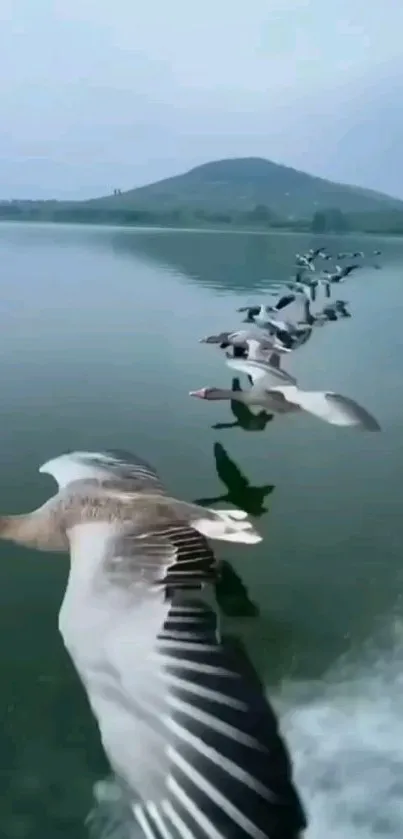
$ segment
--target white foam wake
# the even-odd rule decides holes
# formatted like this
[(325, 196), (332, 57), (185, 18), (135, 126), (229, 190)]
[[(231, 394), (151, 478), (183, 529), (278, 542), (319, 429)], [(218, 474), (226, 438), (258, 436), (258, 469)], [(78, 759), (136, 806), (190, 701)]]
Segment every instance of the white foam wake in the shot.
[(368, 645), (363, 658), (360, 652), (360, 662), (346, 661), (339, 665), (322, 685), (285, 685), (280, 700), (276, 705), (281, 714), (281, 727), (287, 738), (294, 761), (297, 783), (308, 811), (309, 824), (306, 839), (396, 839), (403, 837), (403, 623), (397, 622), (377, 646)]
[[(372, 644), (360, 653), (359, 660), (343, 660), (322, 683), (285, 683), (275, 702), (276, 708), (280, 713), (282, 730), (288, 742), (294, 763), (296, 780), (308, 813), (310, 824), (303, 839), (403, 839), (403, 622), (397, 622), (376, 645)], [(90, 815), (91, 835), (96, 839), (140, 839), (138, 828), (134, 829), (123, 799), (114, 781), (110, 779), (97, 784), (95, 790), (96, 805)]]

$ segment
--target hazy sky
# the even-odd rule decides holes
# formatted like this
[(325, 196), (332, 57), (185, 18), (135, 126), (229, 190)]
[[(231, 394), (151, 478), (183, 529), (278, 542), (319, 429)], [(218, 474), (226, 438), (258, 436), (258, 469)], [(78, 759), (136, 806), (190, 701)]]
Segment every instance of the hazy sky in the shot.
[(200, 3), (178, 0), (1, 0), (0, 53), (0, 197), (84, 197), (109, 193), (115, 187), (126, 189), (182, 171), (207, 160), (235, 156), (263, 156), (321, 175), (385, 190), (403, 196), (403, 3), (399, 0), (338, 0), (204, 0)]

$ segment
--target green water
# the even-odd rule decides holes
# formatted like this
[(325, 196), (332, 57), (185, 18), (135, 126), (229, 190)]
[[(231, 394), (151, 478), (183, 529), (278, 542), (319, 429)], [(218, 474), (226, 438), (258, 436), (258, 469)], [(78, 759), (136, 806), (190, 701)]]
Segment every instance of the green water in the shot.
[[(382, 426), (382, 434), (362, 434), (329, 426), (306, 416), (277, 417), (261, 432), (213, 428), (217, 424), (236, 422), (227, 403), (205, 403), (188, 398), (188, 391), (205, 385), (231, 386), (231, 375), (217, 349), (197, 343), (200, 336), (238, 326), (237, 306), (260, 299), (271, 282), (285, 282), (292, 272), (293, 254), (314, 244), (307, 236), (128, 230), (4, 224), (0, 226), (1, 282), (0, 313), (0, 500), (2, 513), (36, 508), (54, 489), (51, 479), (37, 473), (43, 461), (68, 449), (127, 448), (151, 460), (173, 493), (186, 499), (215, 498), (230, 493), (260, 515), (258, 523), (265, 540), (254, 548), (218, 549), (240, 574), (260, 615), (225, 619), (228, 626), (242, 634), (271, 691), (284, 706), (284, 726), (289, 728), (302, 780), (313, 766), (305, 794), (317, 791), (313, 805), (315, 820), (308, 837), (332, 836), (332, 807), (351, 799), (337, 779), (323, 790), (320, 782), (330, 756), (321, 749), (339, 726), (333, 752), (338, 763), (340, 740), (348, 764), (349, 727), (334, 720), (336, 699), (321, 696), (343, 654), (355, 664), (336, 683), (355, 682), (346, 699), (362, 690), (362, 704), (368, 699), (368, 672), (359, 677), (369, 642), (385, 627), (399, 625), (400, 595), (403, 581), (402, 430), (403, 401), (401, 348), (401, 315), (403, 300), (403, 241), (376, 239), (325, 240), (334, 251), (382, 248), (381, 271), (366, 267), (342, 287), (342, 297), (350, 301), (353, 318), (322, 328), (288, 365), (305, 388), (330, 388), (354, 397), (375, 414)], [(57, 614), (66, 582), (67, 558), (36, 554), (6, 544), (0, 551), (0, 833), (9, 839), (80, 839), (88, 834), (83, 820), (91, 807), (92, 785), (108, 772), (83, 694), (57, 634)], [(377, 756), (371, 746), (373, 726), (380, 726), (373, 706), (364, 712), (366, 753), (374, 768), (363, 791), (370, 803), (375, 793)], [(389, 710), (389, 720), (375, 739), (385, 760), (396, 762), (392, 747), (400, 717)], [(361, 835), (347, 806), (345, 820), (334, 835), (346, 837), (376, 836), (376, 813)], [(213, 446), (219, 442), (220, 463), (231, 486), (226, 487), (217, 473)], [(403, 820), (383, 827), (384, 836), (402, 836)], [(395, 656), (392, 636), (375, 664)], [(381, 701), (395, 683), (395, 674), (382, 694), (383, 674), (377, 682)], [(309, 701), (293, 695), (302, 686)], [(246, 490), (237, 468), (251, 485)], [(350, 709), (352, 720), (357, 713), (357, 701)]]

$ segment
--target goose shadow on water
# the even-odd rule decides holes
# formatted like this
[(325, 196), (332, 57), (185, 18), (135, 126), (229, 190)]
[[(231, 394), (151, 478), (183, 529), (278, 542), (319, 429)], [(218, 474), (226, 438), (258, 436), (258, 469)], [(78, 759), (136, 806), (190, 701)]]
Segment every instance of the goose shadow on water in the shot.
[[(197, 499), (195, 503), (206, 506), (221, 502), (228, 502), (244, 510), (253, 516), (258, 517), (269, 511), (262, 502), (276, 489), (274, 485), (268, 484), (257, 487), (251, 485), (249, 481), (229, 455), (221, 443), (217, 442), (214, 445), (214, 453), (215, 465), (218, 476), (227, 489), (226, 493), (213, 497)], [(247, 589), (242, 580), (229, 562), (222, 560), (220, 577), (216, 585), (216, 596), (219, 605), (224, 614), (234, 617), (251, 617), (259, 615), (259, 611), (256, 605), (250, 600)]]
[[(255, 414), (244, 404), (235, 400), (230, 400), (230, 406), (231, 412), (235, 418), (235, 422), (225, 423), (216, 423), (211, 427), (216, 430), (221, 430), (233, 428), (241, 428), (246, 431), (264, 431), (268, 423), (274, 419), (274, 415), (262, 410)], [(233, 378), (232, 383), (232, 391), (242, 391), (240, 384), (239, 378)]]

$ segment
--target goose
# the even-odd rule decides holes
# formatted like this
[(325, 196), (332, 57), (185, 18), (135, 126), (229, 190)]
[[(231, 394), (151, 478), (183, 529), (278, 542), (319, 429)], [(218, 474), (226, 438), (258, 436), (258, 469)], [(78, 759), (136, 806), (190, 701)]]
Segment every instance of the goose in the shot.
[[(161, 522), (174, 524), (185, 523), (207, 537), (231, 541), (253, 543), (261, 540), (242, 510), (209, 511), (166, 495), (161, 484), (144, 468), (130, 468), (117, 454), (76, 452), (66, 454), (41, 466), (39, 472), (54, 475), (59, 485), (59, 492), (37, 510), (27, 514), (0, 517), (0, 538), (42, 550), (65, 551), (70, 545), (68, 533), (72, 527), (92, 519), (107, 521), (111, 525), (132, 520), (132, 530), (151, 527), (154, 522), (158, 527)], [(76, 549), (81, 550), (78, 543)]]
[[(247, 350), (247, 358), (252, 361), (261, 361), (271, 363), (276, 367), (279, 368), (281, 354), (291, 352), (288, 348), (283, 347), (275, 342), (262, 342), (264, 341), (249, 338), (245, 342)], [(274, 362), (270, 361), (275, 358)]]
[(308, 325), (305, 325), (271, 319), (268, 324), (268, 329), (287, 350), (294, 350), (303, 345), (311, 337), (312, 331), (312, 327)]
[(360, 265), (353, 264), (343, 267), (336, 265), (335, 271), (330, 273), (329, 272), (325, 272), (324, 276), (327, 281), (331, 283), (337, 283), (342, 281), (354, 271), (360, 268)]
[[(247, 342), (248, 350), (247, 363), (251, 365), (258, 364), (263, 364), (267, 372), (267, 376), (271, 376), (273, 384), (285, 383), (290, 384), (296, 384), (296, 379), (291, 374), (280, 368), (280, 357), (277, 353), (273, 353), (269, 359), (262, 354), (260, 343), (254, 340), (248, 340)], [(227, 365), (230, 366), (233, 359), (227, 357)], [(252, 375), (250, 373), (249, 379)]]
[(295, 264), (300, 267), (303, 267), (313, 272), (315, 271), (315, 266), (314, 266), (312, 257), (310, 255), (297, 253), (295, 256)]
[[(269, 369), (273, 371), (273, 376), (275, 381), (281, 380), (294, 383), (297, 380), (280, 368), (281, 355), (279, 351), (274, 351), (271, 345), (266, 346), (260, 341), (253, 339), (249, 339), (245, 341), (245, 350), (242, 357), (252, 361), (268, 363)], [(226, 352), (226, 358), (230, 359), (235, 357), (239, 357)], [(249, 382), (252, 383), (249, 375)]]
[(287, 294), (282, 296), (274, 306), (266, 306), (262, 304), (259, 306), (245, 307), (241, 307), (236, 310), (240, 313), (247, 313), (244, 323), (254, 323), (260, 327), (265, 327), (269, 318), (280, 311), (285, 308), (293, 302), (295, 298), (295, 294)]
[(55, 478), (59, 492), (34, 514), (0, 519), (1, 537), (46, 550), (70, 550), (70, 574), (58, 622), (63, 641), (81, 679), (100, 730), (102, 742), (133, 819), (147, 837), (189, 837), (248, 836), (252, 839), (267, 839), (278, 834), (294, 837), (307, 826), (306, 816), (292, 777), (291, 761), (276, 720), (257, 677), (248, 661), (221, 635), (216, 612), (209, 602), (209, 584), (215, 576), (215, 556), (202, 534), (238, 542), (249, 532), (249, 543), (261, 540), (238, 510), (216, 512), (169, 498), (152, 467), (125, 453), (76, 451), (55, 458), (42, 465), (39, 471)]
[(310, 249), (307, 254), (308, 258), (313, 259), (313, 260), (317, 258), (325, 258), (326, 256), (326, 248), (322, 247), (315, 249)]
[(347, 310), (348, 302), (343, 300), (337, 300), (333, 303), (328, 305), (323, 308), (323, 313), (331, 316), (330, 319), (335, 319), (330, 315), (334, 314), (337, 318), (338, 316), (345, 317), (351, 317), (351, 313)]
[(282, 345), (277, 339), (273, 339), (268, 332), (262, 329), (256, 328), (254, 329), (247, 329), (230, 332), (223, 332), (218, 334), (205, 337), (200, 339), (200, 343), (219, 344), (221, 349), (226, 349), (231, 345), (233, 348), (233, 353), (234, 357), (245, 357), (248, 348), (247, 343), (248, 340), (256, 340), (260, 345), (262, 351), (268, 351), (273, 350), (280, 353), (286, 353), (291, 351)]
[[(235, 420), (231, 422), (222, 422), (216, 423), (211, 427), (217, 430), (225, 430), (235, 428), (241, 428), (247, 432), (259, 432), (265, 430), (267, 424), (273, 420), (273, 415), (267, 413), (264, 409), (255, 414), (250, 410), (246, 404), (236, 400), (230, 400), (230, 408)], [(232, 385), (232, 391), (242, 391), (239, 378), (233, 378)], [(244, 500), (242, 507), (247, 512), (252, 512), (247, 508)], [(248, 380), (253, 383), (251, 379)]]
[(273, 384), (273, 375), (271, 366), (260, 362), (254, 362), (242, 359), (230, 359), (226, 362), (228, 366), (251, 377), (253, 381), (253, 385), (248, 392), (243, 391), (235, 394), (231, 391), (212, 387), (205, 387), (195, 391), (191, 391), (189, 395), (206, 400), (217, 400), (238, 399), (250, 406), (258, 406), (274, 413), (282, 414), (300, 411), (305, 411), (331, 424), (341, 426), (349, 426), (370, 431), (379, 431), (380, 427), (376, 419), (365, 409), (352, 399), (330, 391), (303, 391), (294, 384)]
[(262, 305), (259, 310), (256, 314), (251, 314), (250, 311), (244, 321), (248, 323), (253, 322), (257, 326), (261, 328), (266, 329), (274, 318), (278, 311), (273, 308), (266, 306)]
[(335, 309), (331, 305), (324, 307), (324, 309), (316, 314), (315, 315), (311, 313), (309, 300), (306, 300), (304, 304), (304, 320), (299, 323), (302, 325), (307, 325), (311, 326), (316, 325), (322, 325), (329, 321), (337, 321), (337, 315)]
[(314, 273), (315, 270), (314, 262), (318, 257), (323, 259), (327, 257), (326, 249), (322, 247), (315, 249), (310, 249), (304, 254), (296, 254), (295, 259), (297, 265), (303, 268), (307, 268)]

